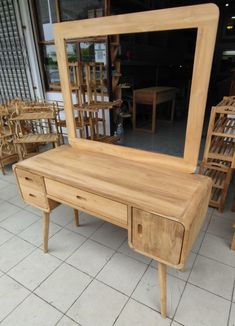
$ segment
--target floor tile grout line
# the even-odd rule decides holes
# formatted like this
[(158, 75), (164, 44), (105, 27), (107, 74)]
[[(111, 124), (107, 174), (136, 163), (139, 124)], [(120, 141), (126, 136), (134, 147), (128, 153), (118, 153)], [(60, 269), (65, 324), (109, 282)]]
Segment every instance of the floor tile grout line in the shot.
[(120, 311), (113, 324), (111, 325), (113, 326), (115, 325), (119, 318), (121, 314), (127, 305), (128, 303), (132, 298), (133, 301), (132, 296), (133, 294), (136, 289), (141, 281), (142, 281), (143, 278), (149, 268), (149, 265), (147, 265), (145, 270), (140, 279), (139, 280), (131, 293), (128, 297), (127, 301), (126, 302)]
[[(186, 288), (188, 283), (188, 281), (190, 277), (192, 272), (197, 259), (198, 255), (199, 254), (197, 253), (194, 261), (192, 265), (192, 267), (189, 274), (184, 286), (183, 290), (181, 294), (177, 305), (174, 313), (173, 316), (172, 320), (174, 320), (177, 313), (177, 311), (179, 307), (181, 301)], [(199, 248), (198, 252), (199, 252), (200, 249), (204, 239), (206, 233), (205, 233)]]
[(209, 256), (204, 255), (200, 253), (197, 254), (202, 257), (207, 258), (218, 263), (222, 263), (221, 264), (229, 267), (235, 269), (235, 266), (230, 265), (223, 262), (217, 259), (213, 258)]
[(228, 317), (227, 326), (229, 326), (229, 325), (231, 314), (233, 303), (233, 298), (235, 291), (235, 281), (234, 279), (233, 288), (231, 299), (231, 302), (229, 310)]

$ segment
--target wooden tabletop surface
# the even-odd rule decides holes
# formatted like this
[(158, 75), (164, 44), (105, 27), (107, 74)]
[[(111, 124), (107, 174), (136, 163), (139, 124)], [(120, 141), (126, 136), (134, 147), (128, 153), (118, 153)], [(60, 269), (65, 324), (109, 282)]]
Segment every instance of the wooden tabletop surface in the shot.
[(199, 190), (202, 185), (210, 185), (210, 179), (206, 177), (202, 176), (178, 172), (168, 169), (162, 167), (158, 169), (154, 168), (143, 163), (135, 162), (125, 159), (102, 153), (97, 153), (90, 151), (79, 150), (69, 145), (62, 146), (38, 155), (16, 164), (15, 167), (20, 167), (26, 169), (44, 176), (94, 193), (99, 194), (111, 199), (145, 209), (151, 212), (175, 219), (181, 221), (184, 213), (193, 197)]
[(150, 87), (139, 89), (134, 90), (134, 92), (140, 92), (138, 91), (145, 92), (155, 92), (159, 93), (169, 91), (176, 91), (176, 88), (174, 87), (166, 87), (152, 86), (154, 87)]

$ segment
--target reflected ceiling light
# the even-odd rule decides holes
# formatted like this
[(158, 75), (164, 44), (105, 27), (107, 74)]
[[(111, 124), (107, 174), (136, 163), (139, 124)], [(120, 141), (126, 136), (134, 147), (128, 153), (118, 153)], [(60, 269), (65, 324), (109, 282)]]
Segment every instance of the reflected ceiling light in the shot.
[(229, 3), (226, 3), (225, 6), (228, 7), (229, 5)]

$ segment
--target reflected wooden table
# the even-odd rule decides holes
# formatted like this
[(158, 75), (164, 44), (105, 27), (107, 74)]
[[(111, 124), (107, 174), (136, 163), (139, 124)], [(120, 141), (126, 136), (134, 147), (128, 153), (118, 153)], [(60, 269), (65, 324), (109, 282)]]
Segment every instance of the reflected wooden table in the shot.
[[(172, 122), (174, 118), (175, 103), (176, 89), (175, 87), (150, 87), (146, 88), (134, 90), (133, 95), (133, 129), (136, 130), (146, 131), (148, 132), (155, 133), (156, 127), (156, 109), (158, 104), (166, 102), (172, 102), (171, 109), (171, 117), (170, 121)], [(136, 119), (137, 113), (136, 106), (137, 102), (139, 104), (152, 105), (152, 125), (151, 129), (141, 128), (137, 128), (136, 125)]]

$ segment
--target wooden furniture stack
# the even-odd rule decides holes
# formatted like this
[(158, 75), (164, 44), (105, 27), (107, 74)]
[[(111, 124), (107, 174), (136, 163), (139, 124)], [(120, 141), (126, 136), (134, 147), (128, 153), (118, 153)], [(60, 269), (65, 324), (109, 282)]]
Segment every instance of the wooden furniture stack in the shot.
[(218, 208), (222, 212), (223, 210), (228, 190), (231, 180), (235, 163), (235, 141), (234, 143), (235, 135), (235, 97), (224, 97), (222, 101), (216, 106), (211, 108), (211, 113), (205, 147), (204, 154), (199, 173), (203, 174), (212, 178), (213, 184), (210, 202), (210, 206)]
[(77, 97), (77, 103), (73, 105), (74, 108), (78, 113), (75, 118), (76, 124), (76, 128), (80, 129), (80, 137), (83, 138), (109, 143), (114, 143), (120, 139), (116, 136), (111, 136), (107, 134), (106, 127), (106, 121), (105, 112), (108, 110), (114, 109), (115, 105), (120, 105), (120, 102), (110, 102), (105, 100), (105, 94), (107, 97), (107, 89), (105, 84), (104, 67), (103, 63), (90, 62), (88, 63), (79, 62), (67, 65), (74, 68), (73, 77), (73, 90), (75, 90)]
[(0, 167), (2, 171), (3, 174), (5, 174), (5, 165), (11, 164), (16, 162), (17, 160), (18, 162), (18, 155), (15, 147), (13, 143), (13, 135), (9, 119), (10, 115), (6, 105), (1, 105), (0, 108)]
[(120, 86), (119, 85), (119, 80), (122, 75), (121, 74), (121, 60), (118, 58), (120, 46), (120, 35), (113, 35), (109, 37), (110, 56), (111, 60), (112, 72), (111, 70), (112, 76), (112, 93), (113, 97), (115, 100), (123, 98), (122, 97), (122, 90)]
[[(43, 210), (44, 250), (48, 249), (49, 214), (57, 203), (64, 203), (78, 210), (86, 211), (103, 219), (127, 229), (129, 245), (135, 250), (158, 261), (158, 270), (160, 281), (160, 310), (163, 318), (167, 316), (166, 265), (182, 270), (206, 216), (212, 182), (210, 178), (200, 175), (193, 175), (197, 165), (205, 107), (219, 14), (217, 6), (212, 4), (182, 7), (92, 19), (55, 24), (54, 31), (58, 64), (66, 114), (69, 144), (65, 145), (16, 164), (14, 169), (22, 196), (26, 202)], [(121, 146), (77, 138), (73, 104), (70, 87), (70, 78), (67, 64), (66, 41), (77, 38), (90, 38), (95, 33), (99, 36), (181, 29), (198, 28), (191, 91), (184, 154), (182, 158), (137, 150)]]
[[(15, 108), (15, 110), (11, 116), (11, 122), (14, 126), (14, 143), (16, 146), (20, 161), (30, 156), (35, 154), (38, 150), (40, 144), (51, 144), (56, 148), (60, 143), (61, 137), (59, 133), (58, 122), (57, 124), (58, 114), (56, 108), (54, 104), (50, 104), (43, 102), (35, 102), (27, 103), (27, 102)], [(34, 151), (29, 151), (30, 148), (37, 149)]]

